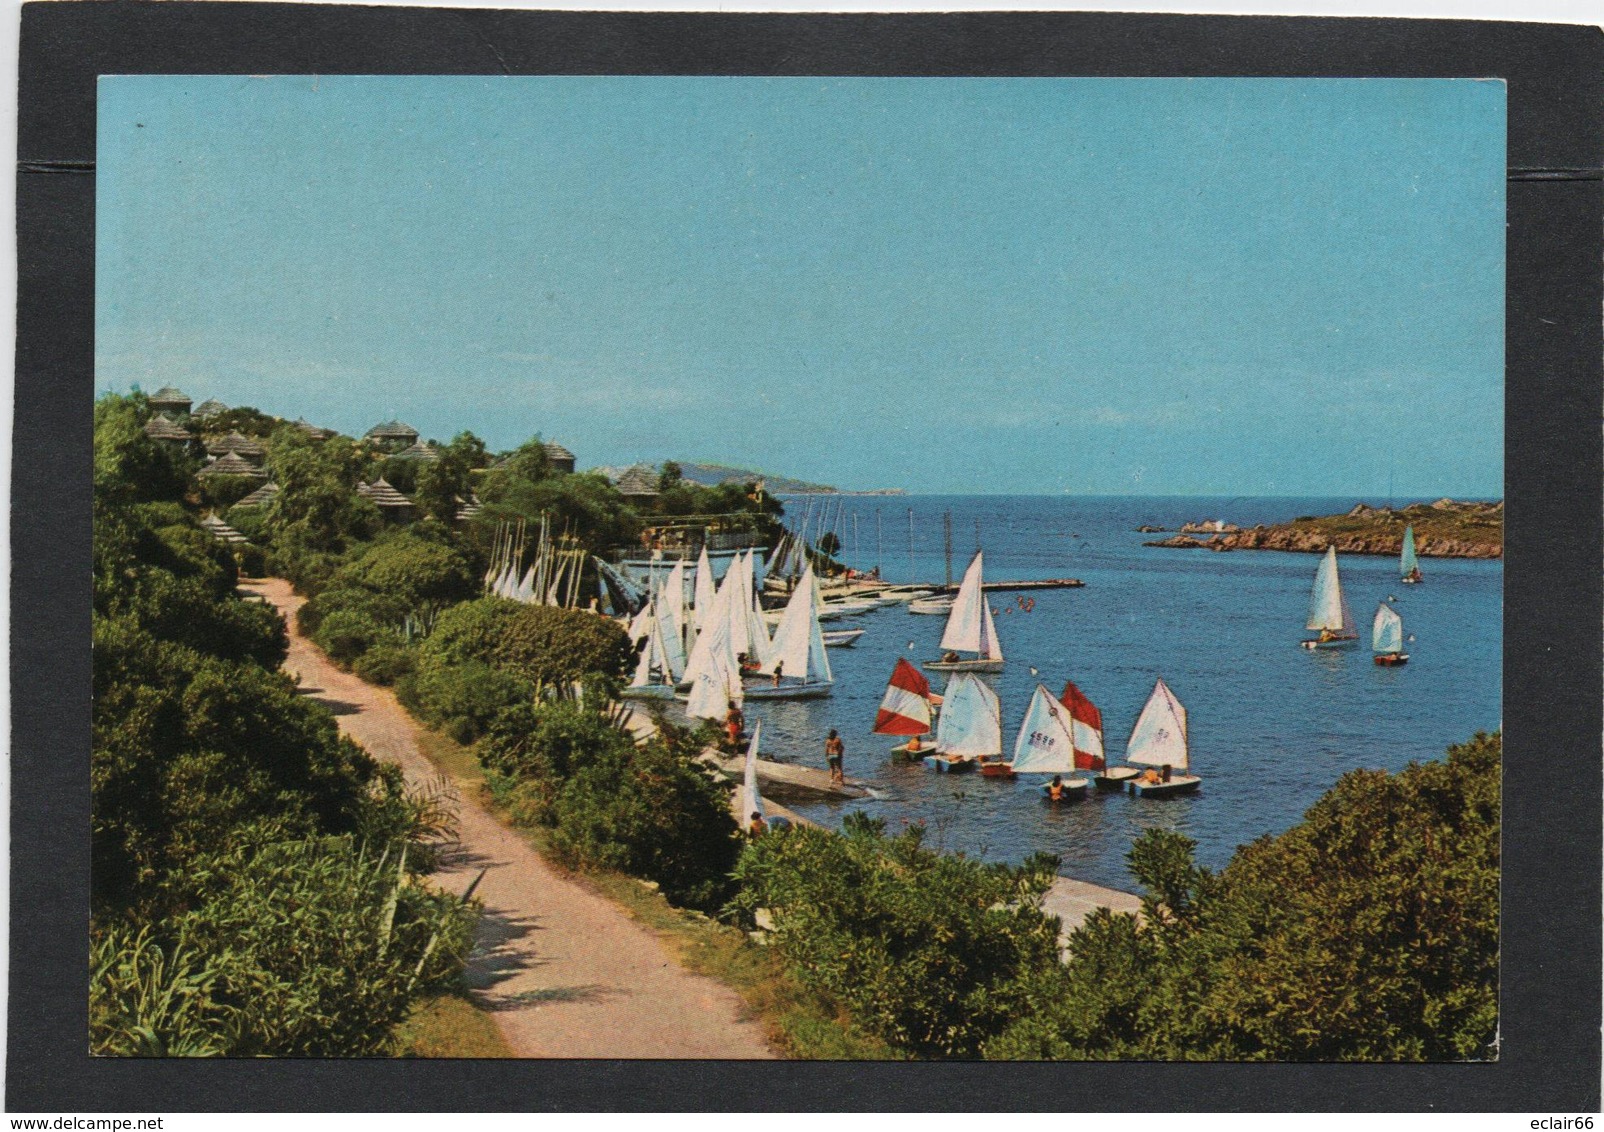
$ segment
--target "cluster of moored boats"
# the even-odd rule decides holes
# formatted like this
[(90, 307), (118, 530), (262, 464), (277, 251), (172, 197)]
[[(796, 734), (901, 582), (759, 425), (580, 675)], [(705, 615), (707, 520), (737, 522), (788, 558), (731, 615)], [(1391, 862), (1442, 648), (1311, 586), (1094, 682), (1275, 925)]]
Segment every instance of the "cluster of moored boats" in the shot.
[[(820, 622), (867, 611), (891, 601), (908, 601), (910, 612), (946, 612), (940, 657), (922, 663), (924, 670), (947, 673), (947, 684), (938, 696), (920, 669), (900, 658), (886, 687), (873, 732), (905, 739), (892, 754), (947, 773), (973, 771), (990, 778), (1049, 777), (1039, 788), (1049, 801), (1074, 801), (1094, 789), (1157, 797), (1195, 792), (1202, 781), (1190, 765), (1186, 709), (1162, 678), (1157, 679), (1126, 744), (1124, 765), (1109, 766), (1104, 754), (1101, 712), (1071, 680), (1057, 697), (1038, 682), (1014, 739), (1011, 756), (1005, 759), (1002, 711), (998, 696), (978, 674), (999, 672), (1005, 663), (993, 612), (984, 594), (984, 555), (977, 550), (955, 595), (933, 594), (927, 589), (861, 583), (827, 600), (810, 562), (777, 609), (764, 609), (755, 552), (738, 554), (717, 585), (705, 549), (691, 579), (679, 561), (628, 624), (639, 651), (634, 676), (623, 694), (633, 698), (678, 698), (690, 717), (724, 721), (748, 699), (803, 699), (829, 695), (835, 683), (827, 648), (850, 646), (865, 630), (823, 631)], [(1306, 627), (1320, 635), (1301, 643), (1310, 649), (1352, 646), (1359, 638), (1342, 588), (1335, 551), (1329, 548), (1317, 571)], [(1406, 664), (1402, 620), (1388, 600), (1379, 603), (1371, 632), (1377, 665)], [(1421, 581), (1411, 527), (1405, 534), (1400, 581)]]

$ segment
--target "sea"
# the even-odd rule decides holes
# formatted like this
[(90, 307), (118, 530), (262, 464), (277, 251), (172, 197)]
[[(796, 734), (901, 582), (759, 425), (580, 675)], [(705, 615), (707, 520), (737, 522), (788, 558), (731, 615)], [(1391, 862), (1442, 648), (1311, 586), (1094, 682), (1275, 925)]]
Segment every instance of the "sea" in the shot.
[[(1025, 593), (988, 592), (1006, 662), (1002, 673), (984, 676), (1001, 698), (1006, 757), (1038, 681), (1056, 695), (1070, 679), (1101, 709), (1109, 765), (1119, 764), (1134, 721), (1160, 676), (1187, 708), (1192, 766), (1203, 782), (1196, 794), (1163, 800), (1091, 792), (1083, 803), (1054, 807), (1042, 801), (1035, 776), (1010, 781), (944, 773), (892, 760), (889, 749), (903, 740), (872, 734), (876, 710), (897, 659), (936, 660), (945, 617), (911, 614), (904, 603), (825, 623), (825, 629), (866, 629), (854, 647), (828, 650), (836, 685), (829, 699), (747, 703), (748, 721), (763, 720), (763, 757), (823, 768), (826, 732), (835, 727), (846, 743), (846, 774), (870, 788), (867, 799), (789, 807), (829, 827), (856, 810), (881, 818), (891, 832), (922, 822), (929, 846), (1015, 864), (1036, 851), (1058, 855), (1062, 875), (1135, 892), (1126, 857), (1134, 840), (1149, 828), (1174, 830), (1196, 841), (1199, 863), (1223, 868), (1239, 845), (1289, 829), (1343, 774), (1362, 767), (1396, 771), (1415, 761), (1442, 759), (1447, 746), (1501, 726), (1502, 561), (1423, 558), (1423, 584), (1401, 585), (1395, 557), (1339, 555), (1341, 581), (1363, 638), (1356, 648), (1309, 651), (1300, 646), (1319, 555), (1271, 551), (1216, 552), (1143, 546), (1165, 536), (1136, 530), (1218, 519), (1245, 527), (1349, 510), (1354, 498), (988, 496), (816, 496), (810, 536), (819, 532), (823, 515), (842, 540), (841, 560), (893, 582), (944, 582), (948, 575), (944, 517), (950, 515), (952, 578), (959, 579), (977, 547), (984, 548), (987, 581), (1074, 577), (1085, 586)], [(1382, 600), (1401, 613), (1410, 661), (1399, 668), (1376, 667), (1369, 646), (1369, 624)], [(787, 521), (799, 526), (809, 504), (787, 499)], [(945, 677), (929, 673), (937, 692)]]

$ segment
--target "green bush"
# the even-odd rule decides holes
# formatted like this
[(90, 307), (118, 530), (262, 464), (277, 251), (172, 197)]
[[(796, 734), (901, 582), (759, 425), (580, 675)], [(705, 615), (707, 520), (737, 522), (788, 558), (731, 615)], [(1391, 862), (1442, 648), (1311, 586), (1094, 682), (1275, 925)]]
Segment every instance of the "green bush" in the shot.
[(375, 1056), (389, 1052), (390, 1035), (418, 994), (454, 983), (471, 942), (471, 913), (456, 898), (427, 889), (407, 876), (405, 853), (367, 849), (342, 839), (233, 848), (194, 859), (189, 869), (195, 907), (161, 926), (169, 942), (164, 950), (149, 928), (115, 925), (95, 941), (91, 988), (91, 1050), (114, 1055)]
[(1288, 832), (1243, 846), (1219, 874), (1194, 865), (1191, 841), (1177, 834), (1151, 830), (1131, 849), (1132, 870), (1148, 891), (1141, 928), (1131, 916), (1098, 913), (1073, 936), (1063, 992), (1043, 997), (1041, 1008), (986, 1050), (991, 1056), (1334, 1061), (1437, 1061), (1492, 1057), (1496, 1052), (1497, 1010), (1500, 737), (1481, 735), (1450, 750), (1446, 761), (1414, 765), (1395, 775), (1374, 771), (1349, 772)]
[(402, 638), (396, 630), (378, 623), (364, 610), (336, 609), (320, 619), (311, 639), (332, 659), (347, 667), (375, 646), (402, 644)]
[(371, 647), (353, 662), (352, 671), (360, 678), (370, 683), (383, 686), (390, 686), (415, 671), (417, 657), (415, 648), (401, 643), (387, 643)]
[(455, 605), (439, 615), (430, 634), (419, 646), (423, 655), (442, 664), (458, 664), (471, 661), (490, 663), (495, 660), (497, 647), (508, 627), (524, 607), (499, 597), (485, 597)]
[(879, 821), (849, 813), (840, 834), (805, 826), (757, 839), (742, 854), (736, 874), (741, 890), (731, 909), (749, 919), (766, 908), (774, 923), (772, 941), (796, 979), (846, 1004), (856, 1024), (902, 1051), (918, 1057), (971, 1058), (1037, 1000), (1041, 976), (1058, 966), (1058, 920), (1042, 912), (1040, 902), (1055, 874), (1057, 859), (1040, 856), (1017, 868), (937, 853), (923, 846), (920, 826), (887, 838)]
[(411, 532), (400, 532), (373, 544), (340, 571), (340, 581), (390, 597), (411, 610), (427, 605), (442, 606), (469, 599), (477, 592), (479, 585), (465, 556), (450, 546), (423, 538)]
[(514, 707), (498, 717), (478, 750), (481, 762), (494, 774), (518, 785), (518, 802), (528, 818), (553, 830), (551, 847), (564, 863), (614, 869), (658, 882), (667, 898), (692, 908), (715, 909), (731, 894), (730, 873), (739, 850), (738, 830), (729, 810), (729, 787), (697, 759), (701, 746), (688, 732), (668, 727), (640, 745), (611, 717), (575, 701), (559, 700)]
[(633, 650), (626, 631), (613, 621), (588, 612), (544, 606), (520, 605), (507, 620), (494, 651), (495, 661), (536, 686), (565, 685), (595, 674), (614, 682), (622, 678), (631, 664)]
[(450, 663), (420, 654), (414, 671), (399, 678), (396, 685), (397, 694), (404, 705), (427, 723), (440, 728), (459, 743), (470, 743), (480, 736), (497, 716), (509, 707), (532, 699), (535, 689), (514, 674), (476, 661)]

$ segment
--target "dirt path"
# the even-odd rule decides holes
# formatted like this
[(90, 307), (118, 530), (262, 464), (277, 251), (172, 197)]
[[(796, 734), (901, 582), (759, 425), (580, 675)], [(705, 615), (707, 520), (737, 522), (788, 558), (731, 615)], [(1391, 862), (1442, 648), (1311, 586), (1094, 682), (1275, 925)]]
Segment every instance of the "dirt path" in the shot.
[[(615, 905), (555, 872), (527, 843), (470, 798), (459, 806), (459, 844), (432, 879), (446, 889), (459, 893), (488, 865), (488, 870), (476, 893), (485, 909), (466, 975), (476, 998), (491, 1011), (511, 1047), (524, 1057), (652, 1058), (772, 1058), (759, 1023), (741, 1020), (743, 1006), (734, 992), (713, 980), (687, 972), (671, 957), (657, 938)], [(274, 604), (292, 628), (286, 669), (300, 677), (303, 691), (332, 707), (341, 729), (377, 758), (399, 764), (411, 782), (433, 782), (440, 772), (417, 748), (417, 727), (392, 694), (340, 671), (312, 644), (294, 632), (294, 612), (303, 602), (282, 579), (263, 579), (241, 586)]]

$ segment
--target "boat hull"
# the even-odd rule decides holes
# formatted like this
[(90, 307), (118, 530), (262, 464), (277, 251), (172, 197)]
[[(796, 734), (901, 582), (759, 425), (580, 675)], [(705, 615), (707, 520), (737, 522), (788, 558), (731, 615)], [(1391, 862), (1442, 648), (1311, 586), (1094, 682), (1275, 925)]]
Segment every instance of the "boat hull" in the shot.
[(834, 684), (826, 683), (789, 685), (781, 684), (778, 688), (769, 684), (749, 685), (743, 688), (744, 698), (750, 700), (805, 699), (826, 697), (832, 694)]
[(951, 672), (1000, 672), (1004, 664), (1003, 659), (975, 659), (977, 660), (941, 661), (925, 662), (921, 665), (925, 670)]
[(978, 769), (976, 760), (968, 756), (950, 757), (939, 753), (925, 757), (926, 765), (940, 773), (970, 773)]
[(908, 604), (908, 612), (912, 614), (937, 615), (945, 615), (950, 613), (954, 604), (952, 599), (913, 599)]
[[(1060, 795), (1055, 804), (1061, 804), (1082, 800), (1088, 795), (1090, 783), (1084, 779), (1073, 779), (1062, 782)], [(1039, 792), (1042, 799), (1050, 804), (1055, 802), (1051, 795), (1049, 784), (1044, 784), (1039, 787)]]
[(1373, 659), (1376, 665), (1390, 667), (1400, 666), (1407, 663), (1409, 659), (1408, 654), (1376, 654)]
[(1137, 776), (1140, 772), (1130, 767), (1116, 767), (1095, 775), (1092, 780), (1097, 789), (1104, 792), (1114, 792), (1123, 791), (1131, 779)]
[(1300, 642), (1302, 647), (1309, 650), (1345, 648), (1351, 648), (1358, 644), (1359, 638), (1355, 636), (1323, 641), (1316, 639), (1305, 640)]
[(891, 753), (894, 757), (913, 762), (923, 761), (927, 756), (933, 753), (934, 748), (927, 743), (922, 745), (918, 750), (910, 750), (907, 743), (891, 748)]
[(619, 693), (622, 698), (640, 700), (673, 700), (676, 695), (676, 687), (669, 685), (648, 685), (640, 687), (626, 687)]
[(1196, 792), (1200, 786), (1201, 778), (1194, 776), (1183, 776), (1177, 775), (1167, 782), (1151, 783), (1144, 783), (1138, 780), (1132, 780), (1129, 785), (1132, 795), (1156, 798), (1174, 796)]
[(823, 641), (826, 647), (852, 647), (866, 631), (861, 629), (826, 632), (822, 634)]
[(1018, 777), (1010, 764), (1002, 761), (986, 761), (979, 764), (978, 771), (983, 777), (1008, 780)]

